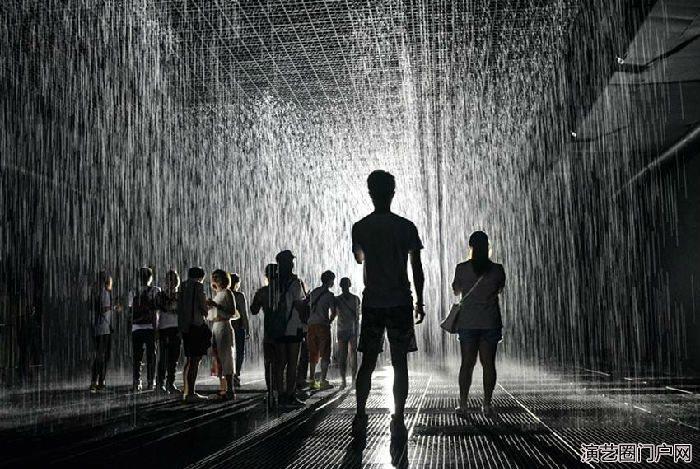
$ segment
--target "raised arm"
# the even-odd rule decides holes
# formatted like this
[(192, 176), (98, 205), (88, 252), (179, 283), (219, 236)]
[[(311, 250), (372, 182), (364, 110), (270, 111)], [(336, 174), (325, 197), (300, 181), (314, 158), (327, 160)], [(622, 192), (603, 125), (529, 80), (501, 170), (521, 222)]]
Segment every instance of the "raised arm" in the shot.
[(425, 279), (422, 264), (420, 250), (410, 250), (410, 261), (412, 269), (414, 285), (417, 298), (417, 302), (415, 308), (416, 324), (419, 324), (423, 322), (425, 316), (424, 307), (424, 297), (423, 295)]

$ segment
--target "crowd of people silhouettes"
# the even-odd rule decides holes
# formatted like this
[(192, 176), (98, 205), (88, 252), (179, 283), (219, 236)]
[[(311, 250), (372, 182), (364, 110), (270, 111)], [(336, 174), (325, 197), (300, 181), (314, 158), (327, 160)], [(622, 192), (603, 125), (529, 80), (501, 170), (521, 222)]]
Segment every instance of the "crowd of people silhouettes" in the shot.
[[(205, 271), (198, 267), (189, 268), (184, 283), (174, 269), (167, 272), (163, 289), (153, 285), (153, 271), (148, 267), (139, 269), (139, 287), (128, 294), (128, 309), (132, 332), (133, 360), (133, 391), (143, 390), (142, 370), (144, 350), (146, 355), (146, 388), (169, 393), (181, 393), (185, 403), (206, 399), (196, 392), (196, 381), (201, 358), (210, 353), (214, 369), (220, 380), (218, 399), (234, 399), (240, 378), (250, 326), (248, 314), (263, 314), (263, 359), (269, 407), (304, 406), (305, 389), (324, 390), (333, 386), (328, 379), (332, 345), (331, 324), (336, 321), (337, 354), (342, 388), (347, 385), (347, 368), (349, 362), (351, 383), (356, 389), (356, 413), (352, 423), (353, 446), (361, 450), (366, 444), (368, 420), (366, 409), (372, 375), (387, 335), (394, 374), (394, 410), (390, 425), (392, 455), (404, 446), (408, 436), (403, 414), (409, 389), (408, 354), (418, 350), (414, 327), (425, 318), (423, 299), (424, 276), (421, 258), (422, 242), (415, 223), (390, 211), (396, 185), (391, 173), (379, 170), (368, 175), (367, 184), (375, 210), (352, 226), (352, 250), (357, 263), (364, 266), (364, 290), (361, 299), (351, 292), (352, 283), (347, 276), (339, 281), (342, 293), (336, 297), (331, 290), (337, 277), (329, 270), (320, 275), (321, 285), (310, 291), (294, 272), (295, 256), (290, 250), (282, 250), (264, 270), (266, 284), (256, 291), (250, 304), (240, 289), (240, 275), (217, 269), (210, 274), (212, 297), (207, 299), (204, 287)], [(462, 357), (459, 375), (460, 398), (456, 413), (466, 413), (472, 373), (478, 355), (484, 370), (484, 390), (483, 411), (486, 416), (494, 416), (491, 400), (496, 381), (495, 360), (497, 345), (502, 339), (502, 325), (498, 296), (506, 283), (503, 265), (490, 261), (488, 235), (478, 230), (469, 239), (470, 259), (457, 265), (452, 286), (455, 294), (462, 296), (442, 325), (449, 332), (457, 334)], [(96, 392), (105, 388), (106, 370), (110, 356), (113, 314), (123, 309), (112, 300), (112, 277), (101, 272), (94, 322), (94, 357), (90, 390)], [(182, 390), (175, 385), (175, 372), (182, 348), (185, 357)], [(409, 263), (412, 274), (415, 303), (408, 275)], [(358, 370), (357, 351), (363, 354)]]

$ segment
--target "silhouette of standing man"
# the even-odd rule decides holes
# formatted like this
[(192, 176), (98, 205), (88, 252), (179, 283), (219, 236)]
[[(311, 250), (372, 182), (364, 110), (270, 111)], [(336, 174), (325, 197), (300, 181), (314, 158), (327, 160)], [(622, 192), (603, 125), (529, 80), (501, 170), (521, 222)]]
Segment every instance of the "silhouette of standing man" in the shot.
[(420, 254), (423, 247), (416, 226), (410, 221), (391, 212), (390, 208), (395, 190), (395, 179), (390, 173), (379, 170), (370, 173), (367, 182), (370, 196), (375, 208), (374, 212), (357, 222), (352, 229), (353, 252), (358, 263), (364, 264), (364, 274), (363, 309), (358, 350), (363, 353), (362, 362), (357, 375), (357, 412), (352, 424), (353, 444), (358, 450), (366, 446), (367, 415), (365, 409), (371, 386), (371, 377), (376, 365), (378, 355), (382, 352), (383, 340), (385, 329), (389, 341), (394, 377), (393, 389), (395, 408), (390, 427), (392, 457), (402, 450), (407, 438), (407, 431), (404, 422), (404, 408), (408, 393), (408, 379), (407, 354), (417, 350), (413, 318), (413, 300), (407, 272), (407, 264), (410, 257), (417, 298), (415, 308), (416, 324), (422, 323), (425, 315), (423, 301), (424, 276)]

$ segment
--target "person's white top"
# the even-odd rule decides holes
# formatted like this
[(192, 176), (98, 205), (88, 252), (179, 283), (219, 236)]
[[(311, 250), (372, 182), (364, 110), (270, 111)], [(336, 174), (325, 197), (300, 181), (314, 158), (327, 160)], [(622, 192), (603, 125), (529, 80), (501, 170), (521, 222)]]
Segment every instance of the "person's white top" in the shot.
[(335, 306), (337, 313), (337, 327), (338, 331), (357, 331), (357, 326), (359, 322), (361, 303), (359, 297), (351, 293), (349, 293), (347, 297), (342, 294), (335, 298)]
[(100, 293), (100, 302), (99, 300), (100, 311), (96, 312), (95, 323), (95, 335), (97, 336), (109, 334), (111, 333), (112, 317), (112, 306), (111, 293), (107, 289), (103, 287)]
[(175, 294), (171, 300), (167, 300), (168, 304), (165, 305), (166, 310), (159, 310), (158, 312), (157, 325), (158, 329), (174, 328), (178, 327), (177, 302), (177, 295)]
[(330, 325), (330, 313), (332, 310), (335, 298), (333, 293), (325, 287), (321, 286), (316, 288), (311, 292), (309, 301), (311, 310), (308, 322), (309, 325)]
[[(213, 299), (218, 304), (228, 309), (235, 309), (236, 306), (234, 296), (230, 290), (227, 289), (217, 292)], [(213, 307), (208, 310), (207, 320), (212, 321), (219, 319), (228, 319), (235, 320), (240, 318), (240, 314), (236, 310), (234, 314), (230, 314), (220, 308)]]
[(391, 212), (381, 213), (374, 212), (354, 224), (352, 231), (353, 253), (363, 252), (364, 258), (364, 277), (363, 306), (382, 308), (401, 306), (411, 306), (413, 302), (410, 283), (408, 279), (408, 255), (410, 251), (419, 250), (423, 248), (416, 226), (410, 221)]
[[(133, 305), (133, 299), (139, 294), (146, 289), (149, 288), (151, 289), (149, 293), (149, 299), (154, 302), (157, 295), (161, 290), (158, 286), (152, 286), (150, 287), (139, 287), (138, 292), (130, 291), (128, 295), (128, 305), (130, 309)], [(153, 324), (132, 324), (132, 332), (138, 330), (143, 330), (154, 329)], [(158, 315), (159, 311), (156, 311), (155, 314)]]
[(304, 292), (302, 287), (301, 280), (296, 276), (287, 289), (285, 294), (286, 314), (288, 314), (291, 310), (291, 314), (287, 323), (287, 327), (285, 331), (285, 336), (297, 336), (299, 331), (300, 330), (304, 330), (305, 326), (300, 317), (296, 308), (293, 308), (293, 302), (304, 299)]

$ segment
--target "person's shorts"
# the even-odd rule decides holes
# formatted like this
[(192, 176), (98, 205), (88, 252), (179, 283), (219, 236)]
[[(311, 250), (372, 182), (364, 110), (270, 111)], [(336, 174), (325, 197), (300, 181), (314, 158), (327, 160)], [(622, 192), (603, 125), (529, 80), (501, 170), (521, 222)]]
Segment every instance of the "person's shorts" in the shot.
[(321, 324), (310, 324), (308, 328), (306, 341), (309, 354), (309, 361), (312, 363), (318, 363), (321, 358), (328, 360), (330, 359), (331, 351), (331, 339), (330, 326)]
[(494, 345), (499, 343), (502, 339), (502, 328), (492, 328), (488, 329), (458, 329), (458, 338), (460, 342), (472, 342), (477, 343), (483, 340), (483, 341)]
[(207, 355), (208, 349), (211, 344), (210, 340), (208, 346), (202, 339), (200, 334), (196, 331), (192, 333), (188, 332), (182, 332), (182, 341), (184, 353), (186, 358), (200, 357)]
[(402, 353), (418, 351), (415, 337), (412, 305), (382, 308), (363, 306), (358, 351), (365, 353), (379, 353), (383, 351), (384, 334), (385, 330), (392, 351)]
[(350, 342), (352, 339), (357, 337), (357, 334), (355, 330), (338, 330), (337, 333), (337, 340), (339, 341), (346, 342)]

